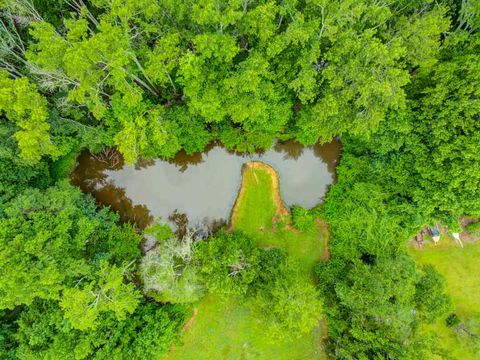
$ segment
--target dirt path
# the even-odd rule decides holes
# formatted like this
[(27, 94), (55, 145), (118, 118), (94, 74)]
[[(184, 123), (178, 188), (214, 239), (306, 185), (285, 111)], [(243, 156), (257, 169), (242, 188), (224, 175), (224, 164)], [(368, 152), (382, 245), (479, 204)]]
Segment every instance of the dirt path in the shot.
[(321, 226), (324, 236), (325, 247), (323, 259), (324, 262), (328, 261), (330, 257), (329, 246), (329, 235), (328, 224), (323, 220), (319, 218), (317, 218), (316, 221), (319, 226)]
[[(190, 328), (194, 323), (198, 314), (198, 308), (194, 308), (193, 311), (192, 315), (188, 321), (184, 324), (179, 334), (179, 336), (183, 336), (181, 335)], [(172, 354), (175, 350), (175, 345), (173, 342), (170, 346), (168, 355), (167, 353), (164, 358), (161, 358), (165, 360), (169, 358), (169, 354)]]
[(191, 317), (183, 326), (181, 331), (182, 333), (189, 329), (193, 324), (195, 321), (198, 314), (198, 308), (194, 308), (193, 313)]
[[(258, 161), (250, 161), (252, 162), (245, 163), (242, 168), (242, 183), (233, 208), (230, 219), (230, 223), (227, 230), (230, 232), (234, 230), (237, 216), (240, 207), (244, 197), (247, 185), (247, 181), (246, 172), (252, 170), (263, 170), (271, 177), (272, 183), (272, 197), (276, 210), (276, 216), (281, 217), (289, 214), (288, 210), (284, 204), (280, 194), (279, 179), (278, 173), (268, 164)], [(254, 176), (255, 172), (253, 172)]]

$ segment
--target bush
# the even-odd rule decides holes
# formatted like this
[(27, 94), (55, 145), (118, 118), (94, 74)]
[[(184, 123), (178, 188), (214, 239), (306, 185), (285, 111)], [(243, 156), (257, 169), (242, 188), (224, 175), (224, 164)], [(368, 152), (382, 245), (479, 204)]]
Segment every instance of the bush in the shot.
[(78, 153), (75, 151), (71, 151), (71, 152), (63, 156), (50, 164), (50, 174), (51, 178), (55, 181), (60, 180), (67, 177), (72, 170), (74, 169), (77, 164), (77, 157)]
[(224, 297), (228, 297), (231, 295), (246, 295), (250, 286), (256, 279), (258, 275), (260, 259), (259, 255), (260, 251), (257, 247), (253, 239), (240, 232), (234, 232), (232, 235), (225, 232), (220, 232), (206, 242), (199, 242), (195, 256), (200, 267), (200, 275), (207, 289), (211, 292)]
[(462, 322), (456, 313), (452, 313), (448, 315), (446, 319), (446, 324), (447, 326), (452, 328), (460, 324)]
[(420, 318), (425, 321), (431, 323), (437, 319), (447, 314), (452, 307), (452, 303), (446, 292), (445, 278), (431, 265), (425, 265), (421, 267), (421, 271), (419, 274), (419, 279), (416, 285), (415, 299)]
[(478, 222), (473, 222), (466, 225), (466, 230), (473, 235), (478, 236), (480, 236), (480, 221), (476, 221)]
[(264, 316), (270, 325), (267, 334), (274, 338), (281, 338), (288, 334), (295, 334), (299, 337), (311, 331), (318, 322), (321, 317), (323, 309), (319, 291), (311, 281), (303, 273), (298, 262), (287, 257), (280, 250), (263, 250), (262, 258), (268, 261), (268, 268), (263, 265), (260, 277), (263, 281), (257, 282), (256, 291), (251, 303), (253, 309), (259, 310), (259, 316)]
[(306, 232), (311, 232), (315, 231), (315, 220), (318, 215), (314, 209), (310, 210), (301, 207), (294, 204), (291, 209), (291, 213), (293, 225), (298, 230)]

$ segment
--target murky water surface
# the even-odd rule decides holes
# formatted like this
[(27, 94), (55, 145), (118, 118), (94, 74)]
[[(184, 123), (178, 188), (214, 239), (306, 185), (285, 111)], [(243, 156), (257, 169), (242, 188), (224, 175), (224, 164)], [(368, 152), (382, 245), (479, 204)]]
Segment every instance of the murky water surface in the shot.
[(227, 219), (231, 210), (241, 182), (241, 168), (243, 163), (253, 160), (260, 160), (269, 164), (278, 171), (280, 178), (280, 192), (287, 206), (296, 204), (309, 208), (320, 202), (328, 187), (335, 179), (335, 170), (341, 150), (341, 144), (336, 141), (329, 144), (305, 147), (295, 142), (278, 142), (274, 147), (265, 152), (251, 155), (230, 152), (218, 145), (211, 145), (204, 152), (190, 155), (181, 152), (173, 159), (168, 161), (160, 159), (154, 161), (140, 162), (134, 166), (126, 165), (120, 155), (111, 149), (95, 156), (87, 152), (82, 153), (78, 159), (79, 164), (72, 174), (72, 182), (84, 191), (92, 194), (100, 204), (108, 206), (119, 212), (124, 220), (133, 220), (142, 228), (157, 217), (167, 220), (174, 211), (186, 214), (191, 224), (219, 219)]

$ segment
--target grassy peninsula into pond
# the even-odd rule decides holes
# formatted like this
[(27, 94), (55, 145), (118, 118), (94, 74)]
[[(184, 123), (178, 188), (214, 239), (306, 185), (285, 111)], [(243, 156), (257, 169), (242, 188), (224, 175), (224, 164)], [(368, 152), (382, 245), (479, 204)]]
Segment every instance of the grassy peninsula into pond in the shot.
[[(225, 302), (213, 295), (208, 295), (196, 305), (195, 318), (184, 331), (181, 338), (183, 345), (175, 346), (165, 359), (179, 359), (279, 359), (325, 359), (320, 339), (327, 334), (321, 322), (308, 336), (297, 338), (296, 334), (287, 334), (281, 339), (270, 340), (266, 334), (267, 324), (256, 316), (237, 299), (233, 298)], [(255, 239), (259, 247), (277, 247), (283, 249), (290, 255), (300, 261), (307, 277), (311, 277), (313, 264), (322, 259), (324, 252), (325, 236), (323, 227), (319, 224), (317, 231), (309, 233), (300, 232), (292, 227), (290, 215), (280, 196), (278, 175), (272, 167), (261, 162), (248, 162), (242, 168), (242, 184), (230, 220), (229, 230), (241, 230)]]

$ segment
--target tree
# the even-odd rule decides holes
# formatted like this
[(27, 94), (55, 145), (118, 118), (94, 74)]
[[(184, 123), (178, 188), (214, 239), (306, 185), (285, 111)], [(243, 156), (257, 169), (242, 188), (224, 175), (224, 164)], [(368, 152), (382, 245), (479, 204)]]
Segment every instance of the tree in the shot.
[(309, 210), (296, 205), (293, 205), (290, 210), (294, 227), (299, 230), (309, 232), (315, 231), (316, 219), (319, 215), (318, 209), (311, 209)]
[[(94, 202), (65, 182), (61, 182), (56, 186), (43, 191), (35, 189), (27, 189), (5, 205), (4, 214), (0, 219), (0, 256), (3, 265), (0, 286), (1, 299), (0, 308), (5, 309), (24, 304), (29, 305), (37, 298), (56, 300), (60, 299), (65, 288), (73, 288), (76, 282), (95, 273), (99, 258), (103, 258), (119, 264), (133, 259), (125, 256), (139, 257), (139, 236), (134, 233), (132, 228), (127, 226), (120, 231), (115, 223), (117, 217), (106, 209), (97, 213)], [(116, 241), (119, 246), (118, 250), (108, 248), (107, 244), (114, 245)], [(114, 242), (110, 237), (114, 234), (118, 236)], [(99, 281), (106, 285), (108, 278)]]
[(416, 292), (415, 294), (416, 306), (421, 316), (425, 321), (432, 322), (436, 319), (446, 316), (449, 311), (452, 310), (452, 303), (450, 298), (446, 294), (446, 287), (445, 280), (435, 269), (432, 265), (424, 265), (421, 270), (422, 270), (420, 277), (416, 285)]
[(175, 124), (165, 119), (163, 107), (157, 106), (153, 106), (147, 101), (140, 102), (134, 106), (127, 105), (119, 96), (113, 95), (111, 102), (112, 109), (107, 121), (110, 126), (110, 130), (114, 132), (113, 139), (114, 143), (118, 146), (118, 150), (122, 153), (127, 163), (133, 163), (141, 156), (148, 158), (158, 156), (171, 157), (180, 150), (180, 145), (174, 131)]
[(171, 343), (178, 339), (178, 334), (188, 315), (186, 309), (177, 305), (168, 305), (160, 307), (151, 303), (141, 302), (133, 314), (129, 315), (125, 320), (120, 321), (111, 313), (103, 313), (100, 317), (96, 328), (83, 331), (74, 329), (63, 321), (62, 311), (55, 302), (37, 301), (20, 313), (17, 321), (18, 329), (13, 333), (8, 334), (15, 346), (7, 355), (22, 359), (48, 358), (57, 359), (123, 359), (127, 357), (134, 359), (145, 359), (159, 358), (169, 351)]
[[(14, 138), (14, 134), (16, 130), (15, 125), (8, 123), (0, 124), (0, 204), (6, 203), (20, 193), (26, 188), (31, 187), (44, 188), (49, 184), (50, 180), (48, 165), (45, 161), (33, 163), (31, 161), (25, 160), (19, 157), (20, 150), (17, 143)], [(4, 206), (0, 206), (0, 218), (3, 214)]]
[(204, 287), (200, 279), (198, 268), (194, 262), (195, 248), (195, 233), (189, 229), (181, 239), (174, 235), (168, 225), (162, 225), (158, 223), (147, 229), (145, 233), (154, 238), (156, 243), (155, 247), (147, 252), (143, 258), (140, 269), (140, 273), (143, 283), (143, 287), (145, 294), (152, 297), (159, 302), (170, 303), (187, 303), (196, 301), (202, 297), (204, 293)]
[(402, 69), (395, 66), (400, 60), (403, 50), (396, 42), (391, 42), (390, 46), (385, 45), (370, 32), (365, 32), (361, 38), (356, 38), (347, 33), (338, 39), (335, 47), (330, 50), (327, 55), (329, 66), (322, 70), (324, 85), (323, 95), (312, 108), (307, 108), (300, 113), (297, 132), (299, 140), (304, 143), (315, 143), (320, 136), (322, 142), (330, 141), (337, 134), (343, 135), (347, 134), (362, 135), (370, 133), (374, 129), (383, 121), (388, 110), (404, 106), (405, 97), (402, 87), (408, 83), (408, 74)]
[(0, 115), (4, 114), (7, 119), (15, 124), (21, 129), (16, 132), (14, 136), (18, 143), (21, 150), (20, 155), (24, 160), (37, 161), (44, 155), (56, 155), (57, 151), (49, 135), (50, 126), (47, 120), (48, 116), (47, 107), (47, 103), (44, 97), (37, 92), (36, 87), (29, 82), (26, 78), (10, 79), (6, 71), (0, 71)]
[(406, 51), (406, 58), (411, 67), (427, 68), (436, 64), (439, 57), (441, 41), (440, 42), (441, 35), (449, 30), (450, 24), (449, 20), (446, 16), (447, 8), (440, 5), (433, 7), (430, 11), (414, 13), (411, 17), (402, 16), (398, 21), (396, 25), (400, 36), (403, 40)]
[(252, 310), (258, 312), (269, 324), (268, 334), (274, 338), (283, 337), (285, 333), (302, 335), (310, 332), (318, 323), (322, 314), (322, 304), (318, 290), (308, 277), (301, 269), (298, 262), (290, 258), (282, 251), (277, 249), (262, 250), (260, 254), (261, 259), (258, 277), (252, 286), (252, 297), (251, 302)]
[(459, 13), (459, 20), (458, 29), (464, 29), (472, 32), (479, 29), (480, 25), (480, 6), (477, 1), (470, 0), (462, 1)]
[(303, 106), (294, 127), (294, 133), (300, 142), (307, 144), (330, 141), (336, 135), (354, 135), (367, 136), (377, 129), (386, 118), (391, 110), (404, 108), (406, 97), (404, 87), (409, 83), (409, 75), (406, 68), (418, 65), (421, 60), (422, 64), (434, 63), (441, 33), (447, 30), (448, 24), (444, 9), (430, 5), (411, 2), (403, 5), (389, 6), (383, 2), (352, 1), (324, 1), (319, 5), (321, 12), (321, 34), (329, 44), (315, 62), (319, 73), (319, 88), (312, 106)]
[(89, 267), (83, 257), (85, 244), (94, 233), (95, 229), (95, 222), (89, 221), (74, 204), (80, 200), (81, 194), (65, 184), (57, 188), (51, 188), (44, 193), (40, 190), (28, 189), (5, 205), (4, 217), (0, 219), (0, 234), (2, 270), (0, 285), (1, 300), (0, 305), (2, 309), (24, 304), (31, 304), (36, 297), (47, 299), (58, 299), (66, 281), (70, 280), (88, 271)]
[(220, 232), (207, 241), (199, 243), (196, 253), (196, 258), (200, 267), (200, 275), (208, 291), (225, 297), (235, 295), (243, 295), (247, 294), (249, 287), (255, 280), (258, 273), (259, 255), (259, 250), (251, 238), (239, 232), (234, 232), (232, 235), (225, 232)]
[[(461, 215), (480, 216), (479, 102), (480, 76), (480, 7), (475, 0), (308, 0), (198, 0), (52, 1), (28, 0), (2, 0), (0, 6), (0, 264), (0, 357), (25, 359), (56, 358), (99, 359), (160, 358), (177, 337), (187, 313), (185, 306), (145, 303), (132, 279), (140, 279), (146, 294), (161, 302), (193, 302), (206, 292), (240, 298), (271, 322), (271, 333), (309, 332), (325, 310), (329, 327), (328, 352), (331, 357), (369, 359), (429, 359), (439, 354), (425, 324), (443, 317), (451, 306), (442, 277), (429, 266), (418, 268), (404, 251), (405, 242), (424, 225), (440, 221), (452, 230)], [(67, 171), (58, 171), (67, 154), (71, 164), (79, 149), (101, 150), (103, 146), (116, 146), (129, 164), (140, 158), (171, 157), (181, 149), (189, 153), (202, 150), (210, 141), (218, 140), (229, 149), (249, 152), (270, 147), (276, 139), (295, 139), (305, 144), (328, 141), (340, 135), (344, 146), (337, 182), (329, 191), (322, 212), (329, 224), (329, 262), (318, 264), (316, 285), (299, 265), (279, 249), (261, 249), (246, 234), (221, 232), (199, 243), (190, 232), (182, 240), (160, 225), (143, 234), (156, 238), (156, 245), (144, 257), (137, 273), (140, 236), (130, 224), (117, 224), (119, 217), (106, 209), (98, 209), (92, 199), (62, 181), (55, 184)], [(293, 223), (304, 231), (313, 225), (317, 213), (293, 207)], [(471, 318), (454, 328), (475, 347)]]
[(125, 267), (122, 269), (108, 263), (104, 260), (100, 262), (98, 273), (94, 275), (94, 279), (91, 281), (80, 279), (74, 288), (68, 288), (63, 291), (62, 298), (60, 305), (65, 312), (65, 318), (69, 320), (73, 327), (82, 330), (95, 327), (97, 319), (102, 312), (113, 311), (118, 320), (125, 320), (127, 313), (133, 313), (137, 306), (142, 294), (138, 291), (133, 283), (125, 283), (124, 278), (128, 269)]
[[(329, 240), (330, 259), (327, 263), (320, 263), (317, 268), (318, 284), (324, 299), (324, 307), (328, 322), (329, 336), (327, 351), (332, 357), (345, 358), (415, 358), (428, 359), (443, 351), (441, 347), (436, 345), (432, 337), (421, 324), (443, 317), (448, 299), (435, 272), (424, 277), (424, 270), (418, 270), (413, 261), (405, 252), (405, 243), (414, 235), (427, 219), (402, 191), (389, 178), (390, 171), (396, 170), (397, 178), (405, 178), (407, 173), (385, 166), (386, 161), (376, 154), (389, 149), (392, 155), (397, 148), (408, 136), (388, 138), (381, 142), (376, 139), (346, 138), (341, 164), (336, 168), (340, 180), (328, 193), (323, 215), (328, 222), (330, 235)], [(381, 128), (403, 129), (401, 121), (382, 124)], [(430, 290), (432, 298), (421, 303), (418, 298)], [(432, 290), (432, 286), (438, 286), (438, 292)]]
[[(188, 152), (208, 143), (207, 139), (218, 139), (230, 149), (249, 151), (270, 147), (277, 137), (294, 138), (306, 144), (330, 141), (334, 136), (357, 135), (368, 136), (384, 122), (391, 110), (405, 108), (405, 87), (411, 76), (410, 72), (418, 67), (430, 67), (436, 62), (441, 34), (448, 29), (447, 8), (429, 1), (401, 2), (390, 3), (347, 0), (317, 0), (308, 2), (238, 1), (205, 0), (194, 4), (190, 0), (153, 2), (143, 1), (71, 3), (73, 12), (64, 18), (63, 27), (55, 21), (55, 26), (42, 19), (45, 9), (28, 18), (32, 41), (10, 29), (6, 38), (14, 40), (4, 45), (9, 56), (4, 66), (17, 75), (26, 72), (38, 82), (40, 89), (55, 93), (63, 113), (79, 108), (95, 127), (109, 129), (111, 142), (118, 146), (129, 162), (134, 162), (138, 157), (171, 156), (183, 146)], [(16, 6), (10, 6), (5, 14), (23, 13)], [(470, 7), (464, 6), (465, 14), (476, 13)]]
[[(318, 268), (318, 276), (326, 283), (321, 285), (327, 311), (330, 341), (328, 350), (334, 357), (381, 358), (426, 358), (421, 354), (431, 354), (430, 343), (418, 341), (418, 319), (417, 310), (424, 316), (433, 319), (440, 314), (436, 309), (422, 305), (417, 308), (417, 294), (425, 289), (423, 281), (417, 284), (417, 274), (414, 262), (404, 254), (397, 254), (396, 257), (384, 256), (367, 257), (357, 260), (346, 260), (342, 265), (338, 262), (323, 264)], [(443, 289), (439, 289), (437, 299), (447, 299)]]
[(449, 224), (455, 219), (463, 215), (472, 215), (480, 213), (480, 203), (476, 194), (480, 180), (477, 121), (480, 110), (477, 100), (478, 96), (480, 59), (478, 55), (479, 39), (477, 35), (466, 39), (463, 31), (450, 36), (442, 52), (442, 62), (435, 67), (419, 73), (412, 84), (410, 106), (408, 111), (395, 113), (370, 143), (361, 145), (372, 154), (369, 158), (371, 162), (384, 169), (377, 182), (384, 184), (386, 191), (398, 194), (402, 202), (414, 204), (417, 213), (428, 223), (439, 221)]

